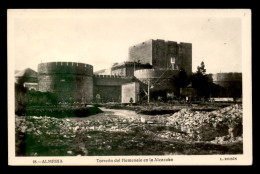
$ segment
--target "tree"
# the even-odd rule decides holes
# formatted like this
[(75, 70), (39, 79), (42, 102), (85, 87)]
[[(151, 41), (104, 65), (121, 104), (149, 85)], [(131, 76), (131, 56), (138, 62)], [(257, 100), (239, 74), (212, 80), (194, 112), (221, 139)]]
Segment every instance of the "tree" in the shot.
[(191, 78), (192, 86), (192, 87), (198, 91), (198, 95), (201, 97), (209, 97), (210, 93), (210, 83), (208, 77), (208, 75), (206, 75), (206, 71), (204, 62), (202, 61), (200, 65), (200, 66), (197, 67), (197, 69), (196, 73), (193, 73)]
[(206, 73), (205, 65), (203, 61), (202, 61), (200, 66), (197, 67), (197, 73), (200, 74), (205, 75)]

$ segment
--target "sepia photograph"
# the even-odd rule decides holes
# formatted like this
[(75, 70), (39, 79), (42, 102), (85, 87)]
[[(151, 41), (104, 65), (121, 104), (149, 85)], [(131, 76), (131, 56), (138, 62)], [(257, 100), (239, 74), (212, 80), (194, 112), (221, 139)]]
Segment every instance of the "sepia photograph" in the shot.
[(8, 52), (8, 143), (9, 165), (161, 165), (252, 165), (252, 111), (251, 74), (251, 10), (245, 9), (79, 9), (8, 9)]

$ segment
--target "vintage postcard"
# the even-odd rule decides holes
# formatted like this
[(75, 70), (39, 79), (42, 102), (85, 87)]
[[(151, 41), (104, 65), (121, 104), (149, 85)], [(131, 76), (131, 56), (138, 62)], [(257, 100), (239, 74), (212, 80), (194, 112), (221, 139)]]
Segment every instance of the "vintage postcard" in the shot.
[(105, 165), (113, 166), (182, 165), (252, 165), (252, 122), (251, 39), (251, 9), (245, 9), (9, 9), (8, 14), (8, 143), (9, 165), (41, 166), (48, 165), (92, 166)]

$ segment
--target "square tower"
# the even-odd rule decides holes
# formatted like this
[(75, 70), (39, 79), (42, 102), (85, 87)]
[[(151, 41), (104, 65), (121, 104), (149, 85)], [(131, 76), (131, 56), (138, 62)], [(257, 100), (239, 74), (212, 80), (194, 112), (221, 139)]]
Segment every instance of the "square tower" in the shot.
[(190, 76), (192, 72), (192, 44), (190, 43), (184, 43), (182, 42), (178, 44), (177, 42), (171, 41), (167, 41), (156, 39), (158, 40), (149, 40), (136, 45), (129, 48), (129, 55), (128, 60), (131, 61), (135, 62), (139, 62), (143, 64), (148, 64), (152, 65), (154, 69), (174, 69), (172, 70), (184, 69), (186, 72), (188, 76)]

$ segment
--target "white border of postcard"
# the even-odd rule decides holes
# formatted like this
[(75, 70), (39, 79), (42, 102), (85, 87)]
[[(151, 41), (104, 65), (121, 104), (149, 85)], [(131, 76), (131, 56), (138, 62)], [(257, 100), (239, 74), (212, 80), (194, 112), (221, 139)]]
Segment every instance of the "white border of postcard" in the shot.
[[(210, 16), (227, 18), (232, 17), (241, 18), (242, 22), (242, 71), (243, 93), (243, 154), (239, 155), (185, 155), (151, 156), (108, 156), (64, 157), (57, 156), (49, 157), (15, 157), (15, 131), (14, 86), (14, 58), (13, 35), (14, 19), (16, 18), (32, 16), (43, 11), (50, 11), (53, 16), (55, 13), (68, 11), (73, 12), (80, 12), (81, 10), (72, 9), (68, 10), (64, 9), (60, 10), (50, 9), (46, 10), (42, 9), (24, 9), (26, 10), (18, 9), (8, 10), (8, 23), (7, 27), (8, 39), (8, 158), (9, 165), (40, 166), (46, 165), (50, 166), (53, 165), (58, 166), (63, 165), (70, 166), (75, 165), (79, 166), (90, 165), (94, 166), (101, 165), (107, 165), (112, 166), (125, 165), (129, 166), (136, 165), (146, 166), (153, 165), (252, 165), (252, 95), (251, 64), (251, 9), (179, 9), (133, 9), (136, 10), (141, 10), (145, 13), (148, 11), (158, 13), (162, 11), (170, 13), (174, 13), (184, 18), (187, 17), (210, 17)], [(113, 9), (102, 9), (103, 11), (108, 10), (108, 11)], [(156, 162), (155, 159), (162, 159)], [(91, 9), (93, 12), (98, 10)], [(102, 160), (106, 162), (98, 162)], [(124, 161), (130, 161), (128, 162), (122, 162)]]

